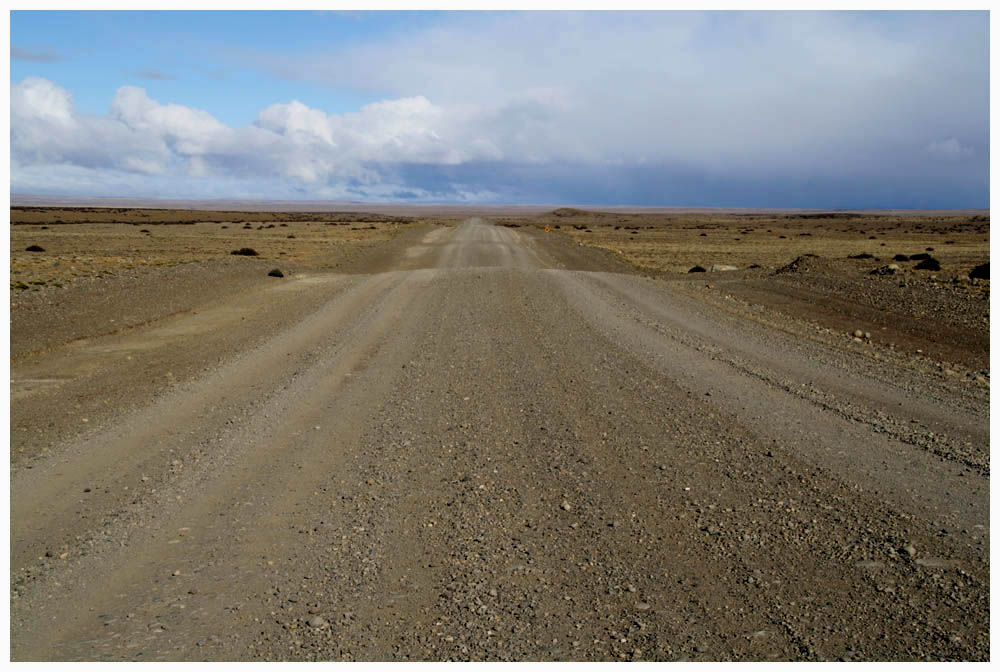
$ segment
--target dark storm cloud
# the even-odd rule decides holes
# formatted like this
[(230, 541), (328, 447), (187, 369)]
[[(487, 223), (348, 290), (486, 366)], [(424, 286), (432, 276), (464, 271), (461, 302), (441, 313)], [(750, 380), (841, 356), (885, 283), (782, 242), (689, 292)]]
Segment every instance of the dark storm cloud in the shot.
[(932, 173), (902, 170), (887, 175), (876, 168), (851, 174), (818, 176), (808, 175), (746, 175), (738, 172), (724, 173), (707, 172), (696, 166), (678, 163), (632, 165), (581, 166), (577, 164), (516, 164), (490, 162), (449, 166), (413, 164), (379, 168), (388, 179), (411, 185), (434, 199), (452, 200), (462, 193), (494, 192), (496, 202), (563, 203), (582, 205), (690, 206), (695, 207), (720, 206), (758, 208), (887, 209), (902, 207), (926, 209), (949, 208), (989, 208), (989, 183), (982, 176), (982, 168), (972, 168), (966, 174)]

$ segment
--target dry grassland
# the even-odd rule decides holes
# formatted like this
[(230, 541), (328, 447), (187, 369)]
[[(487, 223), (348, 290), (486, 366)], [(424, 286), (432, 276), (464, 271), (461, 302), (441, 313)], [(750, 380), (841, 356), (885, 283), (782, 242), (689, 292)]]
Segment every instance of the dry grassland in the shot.
[[(109, 277), (121, 272), (146, 267), (166, 267), (193, 262), (230, 258), (233, 250), (249, 247), (259, 252), (257, 258), (288, 264), (304, 264), (322, 268), (327, 258), (343, 247), (363, 247), (390, 239), (403, 228), (421, 223), (418, 218), (357, 213), (285, 213), (93, 208), (31, 208), (11, 208), (11, 289), (16, 292), (46, 287), (63, 287), (82, 277)], [(43, 248), (43, 252), (25, 251), (33, 244)]]
[[(941, 262), (943, 275), (965, 276), (975, 266), (989, 260), (989, 215), (888, 215), (844, 213), (715, 215), (709, 214), (617, 214), (563, 208), (539, 217), (497, 219), (499, 224), (544, 227), (563, 232), (585, 245), (611, 250), (636, 267), (649, 271), (685, 273), (696, 264), (709, 269), (715, 263), (747, 268), (755, 264), (767, 268), (777, 268), (806, 253), (841, 260), (864, 253), (871, 254), (882, 263), (892, 263), (895, 254), (912, 255), (928, 251)], [(867, 260), (862, 264), (870, 268), (874, 260)]]

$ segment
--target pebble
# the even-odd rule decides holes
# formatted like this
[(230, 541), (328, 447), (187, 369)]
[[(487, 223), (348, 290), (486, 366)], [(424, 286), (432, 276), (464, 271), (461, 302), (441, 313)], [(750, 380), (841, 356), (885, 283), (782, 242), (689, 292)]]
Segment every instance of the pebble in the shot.
[(562, 510), (567, 511), (571, 511), (572, 507), (570, 503), (566, 501), (563, 501), (561, 505)]
[(311, 627), (317, 628), (321, 627), (327, 623), (326, 619), (318, 615), (308, 620), (308, 625)]
[(907, 555), (911, 558), (915, 556), (917, 552), (914, 546), (912, 544), (905, 546), (903, 550), (907, 553)]
[(862, 338), (865, 336), (865, 332), (859, 329), (853, 332), (853, 336), (856, 338)]

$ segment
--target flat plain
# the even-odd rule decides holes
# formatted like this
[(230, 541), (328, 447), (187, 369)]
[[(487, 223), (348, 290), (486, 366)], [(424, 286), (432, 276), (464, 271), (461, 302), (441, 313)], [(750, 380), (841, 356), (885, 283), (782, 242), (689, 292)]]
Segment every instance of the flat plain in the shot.
[(11, 209), (11, 655), (13, 660), (989, 660), (989, 281), (969, 273), (989, 260), (989, 213), (600, 212), (581, 210), (258, 212), (70, 207)]

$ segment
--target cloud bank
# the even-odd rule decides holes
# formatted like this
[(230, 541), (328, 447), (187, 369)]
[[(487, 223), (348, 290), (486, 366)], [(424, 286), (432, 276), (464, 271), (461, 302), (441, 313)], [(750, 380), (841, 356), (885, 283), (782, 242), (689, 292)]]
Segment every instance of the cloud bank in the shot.
[(879, 13), (721, 14), (683, 12), (646, 14), (513, 14), (461, 17), (426, 32), (340, 50), (292, 54), (229, 50), (227, 57), (271, 75), (357, 91), (382, 92), (383, 99), (346, 114), (330, 114), (293, 100), (264, 107), (249, 127), (229, 128), (206, 111), (154, 100), (141, 88), (122, 86), (115, 94), (106, 117), (85, 116), (74, 111), (71, 92), (48, 80), (30, 77), (11, 87), (12, 191), (29, 193), (81, 193), (103, 183), (153, 196), (315, 198), (465, 200), (780, 207), (988, 207), (988, 42), (986, 13), (884, 15)]

